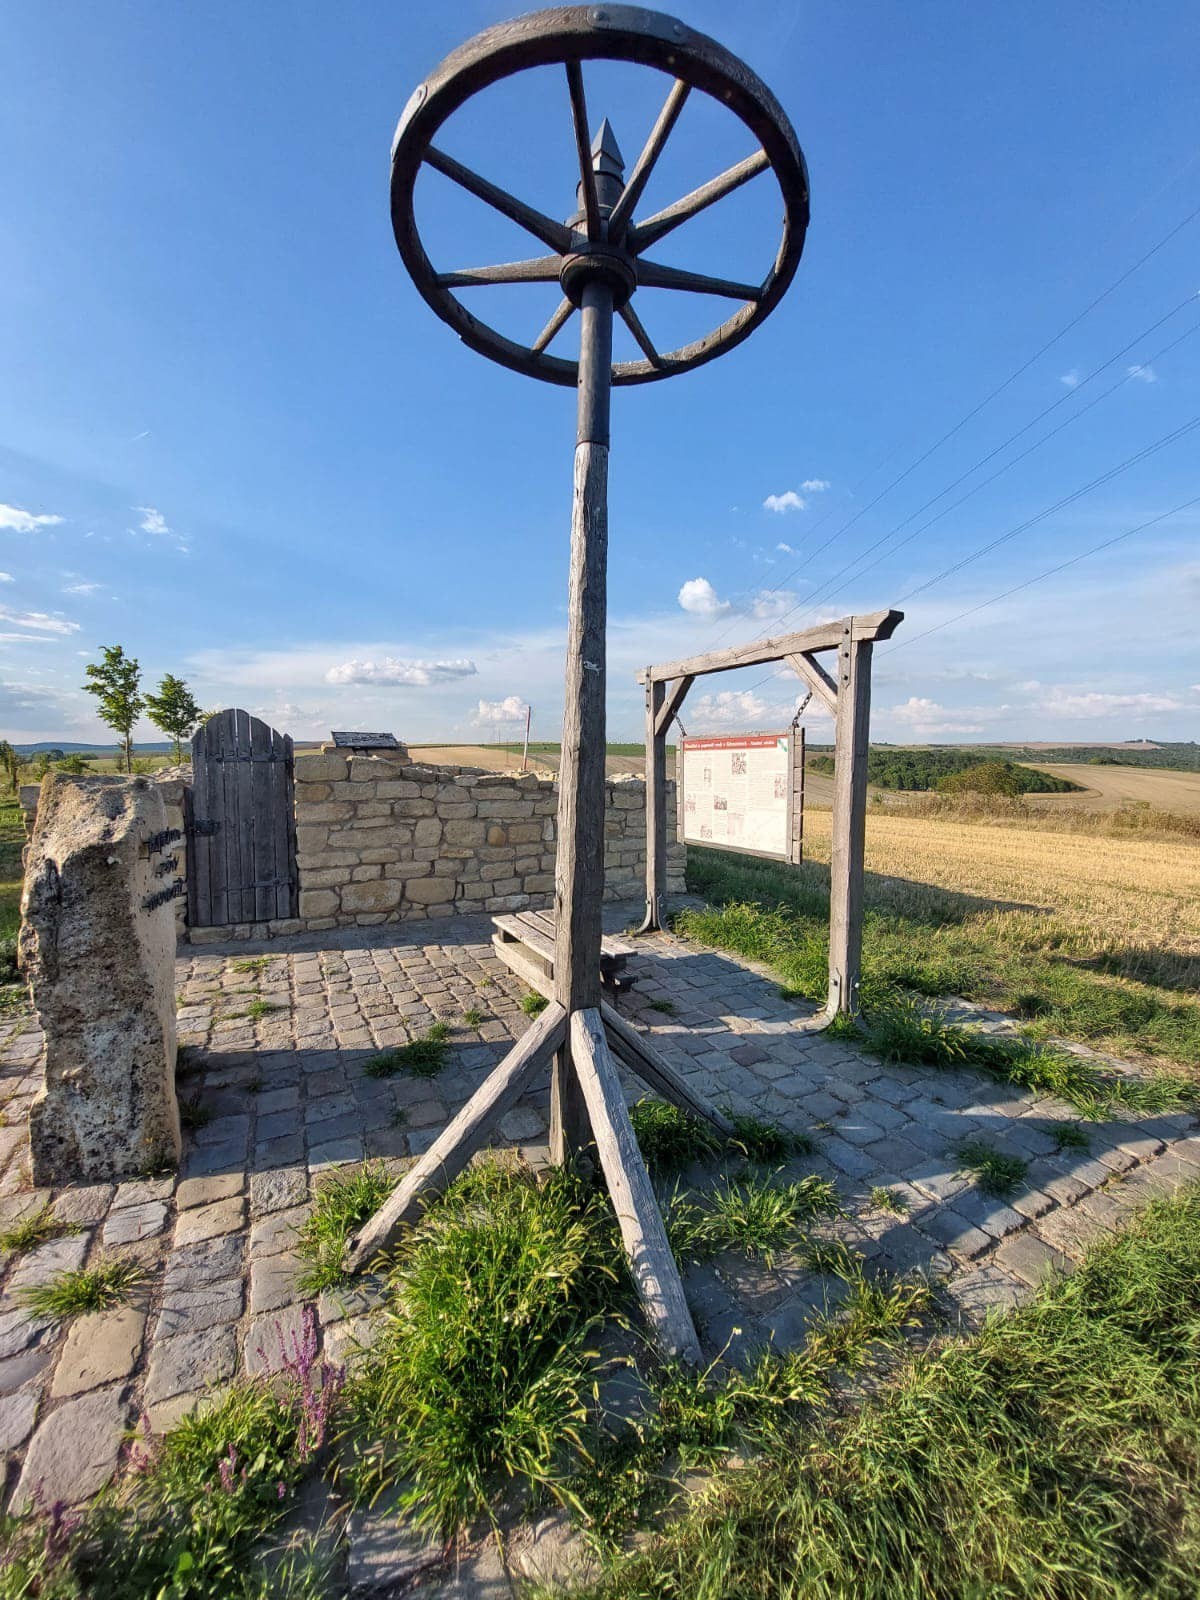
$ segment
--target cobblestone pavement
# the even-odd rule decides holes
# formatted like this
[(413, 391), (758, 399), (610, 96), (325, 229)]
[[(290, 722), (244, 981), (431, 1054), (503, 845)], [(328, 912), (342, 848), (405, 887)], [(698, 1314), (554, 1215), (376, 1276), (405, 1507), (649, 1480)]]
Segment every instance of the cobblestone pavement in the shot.
[[(492, 954), (489, 923), (482, 917), (182, 952), (177, 966), (183, 1101), (196, 1124), (179, 1175), (51, 1191), (28, 1188), (24, 1116), (39, 1079), (40, 1036), (30, 1020), (17, 1021), (0, 1050), (0, 1226), (47, 1205), (77, 1230), (5, 1263), (0, 1310), (0, 1431), (10, 1503), (81, 1499), (103, 1483), (116, 1465), (122, 1430), (144, 1409), (159, 1430), (239, 1373), (273, 1365), (283, 1333), (300, 1326), (294, 1231), (305, 1217), (313, 1180), (331, 1166), (377, 1156), (399, 1164), (423, 1150), (529, 1023), (519, 1004), (523, 988)], [(1200, 1140), (1188, 1115), (1087, 1126), (1087, 1149), (1059, 1148), (1058, 1130), (1079, 1120), (1071, 1108), (971, 1073), (879, 1065), (847, 1044), (799, 1031), (806, 1009), (781, 999), (765, 971), (664, 934), (645, 941), (630, 967), (639, 980), (620, 1005), (710, 1098), (812, 1134), (817, 1149), (794, 1164), (835, 1180), (847, 1212), (830, 1227), (878, 1268), (936, 1274), (945, 1308), (971, 1326), (991, 1308), (1015, 1305), (1046, 1273), (1068, 1271), (1088, 1238), (1116, 1227), (1149, 1196), (1200, 1176)], [(811, 1315), (836, 1299), (838, 1285), (784, 1255), (771, 1270), (728, 1257), (687, 1272), (688, 1295), (708, 1351), (799, 1342)], [(135, 1304), (59, 1326), (23, 1310), (17, 1291), (106, 1253), (137, 1256), (147, 1268), (147, 1290)], [(403, 1043), (441, 1018), (452, 1027), (450, 1063), (435, 1080), (370, 1078), (362, 1067), (378, 1049)], [(960, 1168), (956, 1152), (967, 1138), (982, 1138), (1029, 1162), (1025, 1179), (1005, 1202), (986, 1196)], [(318, 1306), (327, 1351), (338, 1359), (362, 1328), (368, 1292), (322, 1295)], [(545, 1159), (546, 1084), (536, 1085), (501, 1123), (501, 1138)], [(872, 1188), (886, 1185), (908, 1206), (901, 1215), (873, 1208)], [(357, 1554), (370, 1570), (371, 1528), (361, 1528)], [(629, 910), (611, 909), (610, 927), (629, 921)]]

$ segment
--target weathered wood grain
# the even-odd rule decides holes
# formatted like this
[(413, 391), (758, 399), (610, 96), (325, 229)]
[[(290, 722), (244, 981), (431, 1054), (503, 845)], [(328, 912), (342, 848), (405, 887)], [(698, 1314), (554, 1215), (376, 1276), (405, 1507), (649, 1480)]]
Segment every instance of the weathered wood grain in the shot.
[[(868, 641), (888, 638), (903, 619), (903, 613), (895, 610), (884, 610), (821, 625), (804, 631), (782, 635), (655, 666), (648, 670), (655, 679), (665, 680), (685, 676), (697, 676), (782, 659), (791, 655), (838, 648), (843, 632), (853, 619), (856, 627), (856, 636)], [(644, 682), (646, 672), (638, 672), (637, 681)]]
[(599, 1160), (606, 1179), (637, 1292), (655, 1340), (666, 1356), (698, 1364), (700, 1347), (657, 1201), (638, 1147), (615, 1066), (608, 1049), (604, 1026), (597, 1009), (575, 1011), (570, 1020), (570, 1039), (573, 1062), (589, 1117)]
[(653, 1044), (607, 1002), (602, 1002), (600, 1012), (612, 1045), (627, 1067), (663, 1097), (710, 1124), (724, 1138), (729, 1138), (735, 1131), (732, 1124), (726, 1116), (690, 1086), (680, 1072), (655, 1048)]
[(509, 1052), (424, 1155), (412, 1167), (392, 1195), (347, 1246), (346, 1266), (355, 1273), (391, 1244), (401, 1228), (419, 1216), (423, 1200), (443, 1191), (465, 1167), (472, 1156), (483, 1144), (498, 1121), (512, 1108), (537, 1070), (547, 1064), (566, 1037), (566, 1015), (562, 1007), (552, 1002)]
[(858, 638), (852, 619), (848, 619), (838, 649), (838, 702), (835, 733), (835, 766), (831, 832), (830, 931), (828, 1015), (858, 1013), (862, 934), (863, 888), (872, 647), (871, 638)]

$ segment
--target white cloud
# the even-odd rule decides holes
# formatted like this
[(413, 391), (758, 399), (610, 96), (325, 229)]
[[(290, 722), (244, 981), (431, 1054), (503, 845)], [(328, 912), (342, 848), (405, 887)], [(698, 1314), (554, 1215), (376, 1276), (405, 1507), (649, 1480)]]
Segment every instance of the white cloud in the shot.
[(1127, 367), (1126, 372), (1128, 377), (1149, 385), (1158, 382), (1158, 375), (1150, 364), (1135, 364)]
[(826, 491), (831, 487), (831, 481), (817, 478), (813, 478), (802, 481), (801, 488), (804, 492), (814, 493), (818, 493)]
[(150, 535), (158, 537), (170, 535), (173, 531), (168, 524), (163, 514), (154, 507), (146, 506), (137, 506), (132, 509), (141, 513), (140, 530)]
[(338, 685), (350, 684), (424, 687), (475, 675), (477, 671), (475, 663), (467, 659), (433, 661), (405, 660), (386, 657), (381, 662), (352, 660), (330, 668), (325, 675), (325, 682)]
[(472, 719), (475, 726), (485, 726), (523, 721), (527, 711), (527, 703), (517, 695), (513, 694), (496, 701), (479, 700), (476, 715)]
[(686, 581), (681, 587), (678, 594), (678, 603), (682, 609), (692, 615), (709, 618), (714, 618), (730, 611), (731, 607), (730, 602), (721, 600), (710, 582), (706, 578), (699, 577)]
[(1183, 710), (1186, 704), (1175, 694), (1135, 693), (1124, 694), (1098, 691), (1072, 692), (1062, 689), (1052, 689), (1035, 707), (1039, 713), (1046, 716), (1059, 716), (1071, 719), (1091, 719), (1131, 713), (1158, 714)]
[(751, 690), (741, 691), (726, 691), (702, 696), (688, 705), (688, 722), (707, 727), (720, 727), (757, 721), (764, 717), (768, 710), (767, 703)]
[(1058, 381), (1067, 388), (1072, 389), (1078, 386), (1080, 382), (1080, 377), (1077, 369), (1073, 369), (1068, 372), (1061, 375)]
[(778, 552), (784, 553), (789, 555), (793, 555), (797, 553), (795, 549), (785, 542), (779, 541), (775, 547)]
[(776, 620), (795, 607), (798, 598), (794, 592), (786, 590), (762, 590), (754, 597), (749, 606), (749, 614), (757, 620), (766, 621)]
[(780, 494), (770, 494), (763, 500), (763, 508), (774, 513), (786, 513), (805, 509), (806, 503), (796, 491), (788, 490)]
[(6, 572), (0, 572), (0, 583), (11, 583), (15, 581), (12, 575)]
[(0, 619), (22, 628), (29, 628), (43, 632), (66, 635), (78, 632), (81, 625), (60, 616), (37, 612), (18, 612), (6, 607), (0, 606)]
[[(0, 642), (9, 643), (32, 643), (49, 644), (53, 642), (50, 636), (7, 632), (0, 632)], [(81, 655), (90, 656), (91, 651), (83, 651)]]
[(959, 712), (952, 710), (929, 698), (913, 696), (907, 701), (891, 708), (891, 716), (906, 726), (920, 737), (940, 733), (974, 734), (984, 731), (983, 723), (969, 720), (973, 709)]
[(91, 595), (104, 586), (97, 582), (78, 581), (64, 586), (63, 592), (68, 594)]
[(32, 533), (43, 527), (59, 525), (65, 520), (60, 516), (52, 514), (34, 514), (19, 508), (0, 503), (0, 528), (20, 533)]

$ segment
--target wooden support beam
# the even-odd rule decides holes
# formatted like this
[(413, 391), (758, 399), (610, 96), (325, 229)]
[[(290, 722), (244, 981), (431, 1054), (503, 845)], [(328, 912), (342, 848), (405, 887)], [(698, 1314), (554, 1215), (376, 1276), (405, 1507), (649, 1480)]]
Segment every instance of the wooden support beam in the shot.
[(853, 618), (846, 621), (838, 650), (838, 697), (835, 731), (835, 768), (832, 812), (828, 1015), (855, 1015), (858, 1010), (862, 936), (863, 884), (872, 651), (871, 638), (858, 638)]
[(903, 613), (895, 610), (884, 610), (818, 626), (804, 631), (783, 635), (648, 668), (637, 674), (637, 681), (644, 682), (648, 676), (654, 680), (668, 680), (684, 676), (692, 677), (780, 660), (791, 655), (838, 648), (845, 630), (853, 623), (855, 636), (865, 642), (888, 638), (903, 619)]
[(685, 675), (673, 683), (667, 691), (656, 719), (655, 733), (665, 739), (672, 723), (675, 719), (693, 682), (693, 678)]
[(792, 863), (799, 866), (803, 861), (804, 799), (805, 779), (805, 749), (806, 737), (803, 725), (795, 725), (792, 731), (792, 820), (790, 845)]
[(836, 680), (829, 675), (811, 652), (802, 652), (789, 655), (785, 658), (788, 664), (814, 693), (830, 714), (836, 717), (838, 692)]
[(673, 1065), (631, 1024), (606, 1002), (601, 1002), (601, 1015), (613, 1048), (628, 1068), (665, 1098), (709, 1124), (726, 1140), (736, 1131), (727, 1117), (691, 1087)]
[(551, 1003), (499, 1064), (356, 1237), (349, 1241), (346, 1262), (348, 1270), (355, 1273), (390, 1245), (402, 1227), (418, 1218), (424, 1199), (443, 1191), (466, 1166), (473, 1154), (483, 1145), (494, 1126), (512, 1108), (537, 1070), (545, 1065), (567, 1037), (567, 1014), (561, 1005)]
[(666, 883), (666, 852), (667, 848), (665, 802), (666, 769), (665, 732), (660, 731), (659, 724), (666, 700), (666, 684), (647, 679), (645, 686), (645, 824), (646, 835), (645, 878), (646, 903), (644, 917), (638, 932), (648, 932), (662, 928)]
[(671, 1252), (662, 1216), (635, 1136), (615, 1066), (609, 1053), (602, 1017), (596, 1008), (574, 1012), (570, 1020), (570, 1043), (573, 1063), (594, 1132), (598, 1156), (610, 1193), (638, 1295), (657, 1344), (667, 1356), (699, 1364), (700, 1348), (677, 1266)]

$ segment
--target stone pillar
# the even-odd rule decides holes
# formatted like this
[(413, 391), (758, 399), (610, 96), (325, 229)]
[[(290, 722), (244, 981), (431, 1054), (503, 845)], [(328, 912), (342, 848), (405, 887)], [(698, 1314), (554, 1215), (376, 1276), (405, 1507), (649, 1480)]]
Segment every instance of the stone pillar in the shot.
[(167, 841), (164, 802), (158, 786), (143, 778), (72, 777), (53, 773), (43, 781), (33, 838), (28, 850), (22, 906), (21, 959), (45, 1036), (45, 1085), (30, 1109), (30, 1141), (34, 1185), (115, 1180), (178, 1162), (181, 1145), (175, 1085), (176, 1028), (174, 989), (175, 916), (173, 899), (160, 897), (176, 882), (178, 841)]

